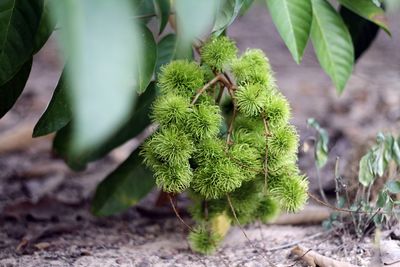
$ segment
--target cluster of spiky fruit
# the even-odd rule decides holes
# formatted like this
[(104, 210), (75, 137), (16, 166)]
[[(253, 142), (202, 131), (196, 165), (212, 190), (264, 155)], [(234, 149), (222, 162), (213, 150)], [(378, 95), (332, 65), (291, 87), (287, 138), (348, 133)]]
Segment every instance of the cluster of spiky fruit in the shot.
[[(154, 104), (152, 112), (152, 120), (159, 125), (157, 132), (146, 141), (141, 150), (146, 165), (153, 170), (157, 185), (164, 191), (170, 193), (179, 193), (187, 191), (194, 203), (191, 212), (194, 219), (198, 224), (189, 235), (189, 240), (193, 250), (203, 253), (210, 253), (215, 250), (226, 231), (220, 225), (229, 224), (244, 224), (259, 220), (266, 223), (276, 216), (281, 209), (292, 212), (301, 208), (307, 200), (307, 179), (300, 173), (296, 164), (297, 158), (298, 136), (294, 127), (289, 124), (290, 108), (287, 100), (277, 89), (268, 60), (262, 51), (250, 48), (238, 59), (235, 43), (226, 37), (211, 38), (200, 50), (201, 65), (194, 61), (176, 60), (163, 67), (159, 77), (160, 95)], [(230, 112), (221, 112), (221, 97), (233, 105)]]

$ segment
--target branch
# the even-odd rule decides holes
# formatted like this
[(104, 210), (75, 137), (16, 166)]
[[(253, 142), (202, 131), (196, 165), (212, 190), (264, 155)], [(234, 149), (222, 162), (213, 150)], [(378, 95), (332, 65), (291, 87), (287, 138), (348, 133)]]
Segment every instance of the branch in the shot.
[(219, 74), (206, 84), (199, 90), (198, 91), (195, 96), (191, 103), (193, 105), (197, 101), (201, 94), (202, 94), (210, 87), (216, 83), (220, 81), (222, 81), (222, 79), (224, 79), (223, 75)]
[(265, 142), (266, 140), (265, 151), (264, 168), (264, 192), (266, 195), (267, 191), (267, 189), (268, 183), (267, 185), (268, 169), (268, 138), (270, 134), (269, 131), (268, 122), (265, 117), (263, 117), (263, 121), (265, 133)]

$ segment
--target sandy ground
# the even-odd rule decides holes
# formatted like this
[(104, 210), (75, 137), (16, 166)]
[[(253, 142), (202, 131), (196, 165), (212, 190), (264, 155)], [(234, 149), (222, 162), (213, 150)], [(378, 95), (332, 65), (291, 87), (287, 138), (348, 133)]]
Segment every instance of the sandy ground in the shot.
[[(92, 165), (84, 173), (73, 173), (64, 166), (61, 160), (53, 157), (50, 152), (50, 137), (32, 142), (22, 151), (11, 151), (0, 155), (0, 250), (0, 266), (268, 266), (268, 260), (279, 266), (300, 266), (299, 262), (288, 256), (290, 247), (269, 252), (264, 251), (296, 241), (326, 256), (345, 260), (361, 266), (366, 266), (372, 254), (372, 244), (368, 238), (361, 245), (350, 239), (326, 234), (320, 225), (284, 226), (280, 225), (266, 226), (249, 225), (245, 230), (252, 241), (250, 245), (239, 228), (232, 228), (220, 250), (213, 256), (200, 256), (191, 252), (185, 239), (186, 231), (173, 216), (145, 216), (134, 208), (123, 214), (107, 218), (95, 218), (89, 213), (90, 201), (96, 184), (130, 153), (128, 147), (115, 151), (108, 157)], [(269, 57), (281, 89), (291, 102), (294, 116), (293, 121), (298, 128), (303, 142), (314, 133), (306, 127), (306, 118), (315, 116), (328, 131), (331, 139), (331, 158), (341, 157), (341, 173), (348, 178), (355, 177), (358, 157), (365, 151), (365, 145), (380, 131), (391, 131), (398, 134), (400, 114), (400, 37), (398, 25), (399, 16), (390, 16), (394, 36), (390, 38), (381, 32), (377, 41), (364, 57), (359, 61), (344, 93), (338, 97), (328, 77), (322, 72), (309, 46), (301, 66), (296, 65), (273, 27), (272, 22), (263, 8), (255, 7), (244, 17), (237, 20), (230, 29), (229, 35), (235, 39), (242, 50), (251, 47), (263, 49)], [(11, 112), (0, 121), (0, 138), (16, 127), (32, 127), (43, 111), (50, 98), (61, 71), (54, 42), (50, 42), (35, 58), (34, 66), (25, 92)], [(312, 190), (316, 190), (312, 154), (300, 151), (300, 165), (310, 178)], [(331, 161), (322, 173), (326, 190), (332, 189), (333, 181), (333, 165)], [(321, 233), (311, 240), (306, 238)]]

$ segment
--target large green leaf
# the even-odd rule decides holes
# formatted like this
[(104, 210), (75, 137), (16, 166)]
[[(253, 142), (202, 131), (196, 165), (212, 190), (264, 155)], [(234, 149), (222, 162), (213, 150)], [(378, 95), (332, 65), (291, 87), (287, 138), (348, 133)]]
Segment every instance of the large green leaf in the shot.
[(157, 51), (158, 49), (156, 66), (155, 70), (156, 74), (158, 74), (162, 65), (164, 65), (168, 63), (172, 60), (175, 53), (176, 45), (176, 35), (172, 33), (167, 35), (159, 41)]
[(31, 70), (32, 62), (32, 58), (30, 58), (22, 67), (12, 79), (8, 81), (4, 84), (0, 86), (0, 118), (4, 116), (12, 107), (22, 92), (28, 79)]
[(354, 63), (354, 50), (350, 34), (347, 28), (339, 14), (336, 11), (326, 0), (312, 0), (313, 16), (311, 31), (311, 38), (318, 59), (322, 67), (331, 78), (338, 92), (342, 92), (351, 74)]
[(397, 194), (400, 193), (400, 181), (396, 180), (391, 180), (386, 183), (386, 186), (389, 192), (393, 194)]
[(129, 157), (129, 158), (103, 180), (98, 186), (92, 204), (92, 212), (98, 216), (106, 216), (121, 212), (136, 204), (139, 200), (148, 194), (154, 186), (155, 182), (151, 171), (150, 171), (145, 167), (139, 154), (139, 149), (136, 149)]
[(165, 28), (168, 22), (169, 17), (170, 13), (170, 4), (169, 0), (153, 0), (154, 6), (155, 11), (159, 21), (159, 34), (161, 34)]
[(390, 32), (387, 17), (386, 19), (385, 13), (383, 9), (377, 6), (370, 0), (356, 0), (358, 1), (350, 0), (338, 0), (340, 4), (362, 17), (376, 24), (386, 31), (390, 36)]
[(138, 61), (139, 79), (139, 86), (136, 90), (140, 93), (144, 92), (149, 84), (152, 78), (156, 63), (157, 57), (157, 46), (154, 39), (153, 35), (147, 27), (143, 27), (141, 30), (141, 39), (143, 47), (143, 52), (146, 56), (143, 62)]
[(228, 26), (232, 24), (235, 19), (238, 15), (243, 3), (243, 0), (221, 0), (218, 9), (214, 26), (212, 31), (217, 36), (221, 34)]
[(200, 38), (207, 33), (208, 29), (211, 29), (214, 22), (218, 5), (218, 1), (212, 0), (175, 0), (175, 6), (178, 38), (175, 58), (190, 58), (192, 54), (192, 44), (195, 40)]
[(43, 1), (38, 0), (32, 1), (10, 0), (2, 0), (0, 3), (0, 85), (3, 85), (12, 78), (31, 57), (34, 50), (36, 32), (38, 28), (42, 12)]
[(43, 9), (42, 13), (36, 34), (35, 38), (34, 53), (33, 51), (34, 54), (40, 50), (46, 42), (52, 33), (55, 27), (55, 23), (50, 17), (50, 1), (53, 1), (51, 0), (44, 0), (43, 3)]
[(65, 79), (64, 72), (60, 78), (56, 88), (50, 101), (48, 106), (43, 114), (35, 126), (33, 132), (33, 137), (43, 136), (59, 130), (68, 124), (71, 120), (72, 114), (70, 106), (70, 102), (67, 95), (68, 91)]
[[(77, 157), (71, 154), (70, 148), (72, 140), (72, 125), (69, 124), (57, 132), (56, 136), (53, 143), (53, 149), (55, 153), (62, 157), (65, 161), (72, 169), (77, 170), (84, 169), (87, 163), (98, 159), (106, 155), (113, 149), (121, 145), (134, 137), (143, 131), (151, 122), (149, 115), (154, 100), (158, 92), (155, 82), (152, 82), (144, 93), (136, 98), (136, 102), (127, 121), (105, 142), (101, 145), (90, 151)], [(53, 116), (51, 119), (55, 119)]]
[(146, 79), (139, 79), (139, 69), (146, 55), (143, 48), (144, 41), (139, 29), (132, 19), (134, 15), (130, 0), (120, 0), (116, 3), (108, 0), (66, 0), (62, 1), (51, 1), (52, 13), (60, 26), (59, 41), (64, 58), (69, 60), (66, 69), (66, 77), (70, 87), (69, 94), (73, 119), (71, 151), (77, 157), (91, 151), (104, 142), (127, 120), (136, 95), (135, 89), (145, 84)]
[(312, 22), (312, 6), (310, 0), (266, 0), (273, 21), (277, 28), (280, 35), (286, 44), (294, 59), (298, 64), (300, 63), (306, 46), (308, 41)]
[(349, 30), (351, 35), (354, 48), (354, 55), (356, 60), (368, 49), (376, 37), (379, 30), (379, 26), (367, 20), (346, 8), (346, 7), (341, 6), (340, 10), (340, 14), (343, 19)]

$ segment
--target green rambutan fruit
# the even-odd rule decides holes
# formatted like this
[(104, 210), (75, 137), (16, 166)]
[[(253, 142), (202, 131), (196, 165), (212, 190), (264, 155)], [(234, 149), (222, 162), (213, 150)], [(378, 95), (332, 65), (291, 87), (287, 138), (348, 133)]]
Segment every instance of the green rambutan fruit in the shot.
[(200, 66), (195, 62), (190, 62), (186, 60), (175, 60), (161, 68), (161, 72), (159, 76), (159, 84), (160, 90), (162, 94), (167, 94), (171, 93), (187, 97), (191, 97), (194, 96), (198, 89), (199, 89), (203, 86), (205, 81), (204, 77), (204, 73)]
[(272, 134), (267, 140), (267, 145), (269, 152), (275, 155), (278, 154), (293, 154), (297, 152), (299, 138), (295, 128), (291, 125), (287, 125), (277, 128), (272, 128)]
[(266, 223), (270, 222), (277, 218), (280, 212), (279, 202), (269, 195), (261, 195), (257, 208), (254, 214), (255, 217), (261, 221), (261, 222)]
[(266, 117), (268, 121), (269, 128), (272, 129), (283, 126), (283, 125), (287, 124), (290, 118), (291, 114), (291, 110), (289, 104), (287, 100), (284, 96), (279, 93), (277, 93), (269, 95), (268, 100), (265, 104), (264, 108), (264, 112)]
[(190, 182), (192, 181), (193, 175), (192, 171), (188, 162), (186, 164), (182, 163), (175, 165), (168, 164), (154, 165), (152, 167), (154, 171), (154, 176), (156, 179), (156, 183), (159, 188), (166, 192), (173, 193), (178, 193), (182, 192), (190, 186)]
[(203, 163), (204, 165), (198, 167), (194, 172), (194, 177), (191, 186), (195, 192), (197, 192), (203, 196), (207, 199), (215, 199), (220, 198), (226, 194), (233, 191), (242, 185), (243, 176), (241, 173), (241, 169), (235, 164), (226, 158), (222, 158), (214, 162)]
[(193, 108), (193, 111), (188, 118), (187, 123), (188, 128), (190, 132), (195, 138), (200, 139), (207, 138), (216, 137), (219, 132), (220, 126), (222, 122), (222, 117), (220, 113), (220, 109), (218, 106), (214, 105), (203, 104), (199, 104)]
[(243, 143), (235, 143), (230, 147), (229, 154), (231, 160), (239, 166), (240, 166), (242, 170), (243, 180), (248, 181), (253, 180), (258, 173), (262, 172), (263, 165), (263, 161), (260, 156), (260, 153), (254, 148), (249, 146), (249, 144)]
[(204, 225), (199, 225), (189, 234), (188, 239), (191, 249), (196, 252), (204, 254), (211, 254), (216, 251), (220, 242), (221, 242), (222, 238), (219, 234), (215, 233), (209, 229)]
[(196, 162), (196, 163), (204, 165), (208, 164), (210, 162), (215, 162), (226, 156), (225, 151), (225, 142), (218, 138), (212, 137), (214, 138), (205, 138), (200, 140), (196, 145), (194, 156), (193, 156)]
[(249, 49), (242, 55), (240, 59), (234, 60), (232, 63), (231, 69), (236, 79), (237, 85), (254, 84), (260, 84), (267, 87), (269, 89), (275, 88), (275, 83), (270, 65), (265, 55), (261, 50), (257, 49)]
[(281, 180), (289, 179), (289, 177), (298, 175), (299, 171), (295, 161), (292, 159), (284, 157), (282, 157), (282, 161), (280, 166), (273, 169), (271, 168), (270, 163), (269, 161), (268, 164), (268, 181), (267, 179), (269, 189), (272, 189), (280, 185)]
[(155, 122), (159, 123), (162, 127), (167, 126), (171, 124), (182, 125), (186, 122), (188, 118), (191, 113), (190, 103), (190, 99), (185, 97), (180, 96), (171, 94), (167, 94), (167, 95), (159, 97), (154, 103), (151, 117)]
[(226, 66), (230, 64), (232, 60), (236, 58), (237, 52), (237, 48), (235, 44), (232, 40), (225, 36), (216, 37), (212, 38), (204, 44), (200, 51), (201, 57), (204, 63), (208, 65), (217, 71), (220, 72), (224, 70)]
[(237, 103), (238, 108), (241, 113), (247, 117), (253, 117), (259, 115), (263, 109), (267, 100), (268, 93), (266, 88), (262, 85), (258, 84), (248, 84), (246, 85), (239, 86), (238, 90), (235, 92), (235, 96)]
[(295, 212), (301, 209), (305, 204), (308, 198), (307, 192), (308, 190), (308, 183), (305, 177), (301, 175), (292, 175), (294, 176), (289, 176), (285, 179), (281, 179), (278, 185), (270, 190), (271, 194), (279, 201), (281, 207), (285, 210), (289, 212)]
[(237, 129), (245, 129), (249, 131), (250, 132), (256, 132), (262, 134), (263, 136), (265, 131), (264, 124), (262, 118), (258, 117), (251, 117), (251, 118), (244, 116), (240, 113), (236, 118), (234, 124), (234, 128)]
[(152, 136), (146, 145), (147, 149), (153, 150), (155, 155), (163, 162), (167, 162), (174, 165), (178, 165), (187, 161), (191, 156), (194, 150), (194, 145), (190, 137), (181, 130), (175, 127), (167, 127), (169, 128), (164, 128), (159, 131)]
[(202, 198), (197, 198), (199, 199), (194, 199), (194, 201), (193, 205), (189, 207), (189, 211), (192, 216), (193, 219), (198, 222), (209, 220), (223, 213), (226, 209), (226, 201), (223, 199), (217, 199), (205, 200)]
[(261, 133), (253, 131), (246, 130), (243, 128), (239, 128), (241, 129), (235, 130), (234, 129), (233, 136), (234, 143), (248, 144), (248, 145), (256, 150), (258, 155), (259, 155), (263, 154), (259, 152), (265, 152), (266, 142), (265, 135), (262, 131)]

